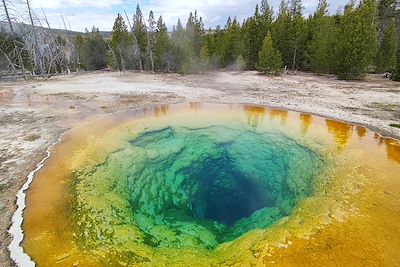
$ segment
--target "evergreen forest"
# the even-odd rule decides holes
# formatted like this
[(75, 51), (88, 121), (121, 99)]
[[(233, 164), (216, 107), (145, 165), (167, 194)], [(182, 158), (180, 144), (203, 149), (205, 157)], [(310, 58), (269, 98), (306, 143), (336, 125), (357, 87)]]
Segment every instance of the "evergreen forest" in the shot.
[[(361, 80), (369, 73), (379, 73), (400, 81), (400, 0), (372, 0), (350, 1), (343, 9), (334, 14), (328, 13), (329, 1), (320, 0), (317, 9), (306, 18), (302, 0), (282, 0), (279, 9), (275, 11), (267, 0), (262, 0), (255, 8), (252, 16), (240, 21), (235, 17), (227, 18), (226, 24), (215, 28), (205, 28), (202, 18), (196, 11), (189, 14), (187, 22), (178, 19), (172, 29), (168, 29), (162, 16), (156, 17), (152, 11), (148, 14), (143, 14), (138, 3), (134, 14), (117, 14), (110, 37), (106, 37), (95, 27), (83, 33), (72, 36), (51, 31), (43, 25), (37, 25), (31, 15), (31, 25), (26, 25), (23, 31), (10, 30), (6, 31), (2, 29), (0, 37), (0, 50), (1, 69), (17, 73), (47, 76), (60, 72), (107, 69), (122, 71), (133, 70), (155, 72), (175, 72), (183, 74), (200, 73), (219, 69), (230, 70), (256, 70), (264, 74), (279, 75), (284, 72), (305, 71), (321, 74), (332, 74), (343, 80)], [(7, 1), (3, 1), (3, 11), (7, 11)], [(15, 26), (8, 17), (9, 28)], [(29, 0), (26, 7), (30, 10)]]

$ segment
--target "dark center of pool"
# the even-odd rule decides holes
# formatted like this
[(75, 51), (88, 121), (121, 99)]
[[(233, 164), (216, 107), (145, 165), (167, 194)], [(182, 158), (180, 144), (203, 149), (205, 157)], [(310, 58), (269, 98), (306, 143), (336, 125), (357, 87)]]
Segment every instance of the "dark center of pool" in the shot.
[(224, 152), (220, 158), (206, 160), (198, 172), (189, 178), (198, 182), (198, 189), (194, 196), (191, 197), (195, 217), (201, 219), (206, 219), (216, 221), (230, 227), (239, 220), (248, 217), (258, 210), (265, 207), (271, 207), (275, 205), (274, 201), (268, 194), (263, 184), (246, 176), (235, 167), (234, 162), (229, 158), (228, 153)]

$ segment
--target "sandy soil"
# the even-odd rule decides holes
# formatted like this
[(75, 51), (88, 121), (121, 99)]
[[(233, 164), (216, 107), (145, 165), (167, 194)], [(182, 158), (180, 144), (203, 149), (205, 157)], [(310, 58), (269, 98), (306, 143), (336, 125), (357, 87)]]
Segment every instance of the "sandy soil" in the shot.
[(252, 72), (217, 72), (209, 74), (186, 76), (167, 74), (128, 73), (124, 75), (117, 73), (86, 73), (75, 75), (53, 77), (49, 80), (42, 80), (18, 82), (0, 82), (0, 213), (0, 266), (12, 266), (8, 254), (7, 246), (10, 240), (7, 231), (10, 225), (10, 219), (15, 208), (15, 195), (24, 181), (27, 175), (44, 156), (46, 147), (55, 141), (62, 132), (90, 117), (98, 117), (108, 113), (155, 104), (166, 104), (182, 102), (208, 102), (256, 104), (304, 112), (362, 125), (385, 135), (400, 139), (400, 129), (389, 126), (393, 123), (400, 123), (400, 84), (382, 79), (377, 76), (370, 76), (365, 82), (351, 82), (339, 81), (332, 77), (300, 73), (278, 77), (265, 77)]

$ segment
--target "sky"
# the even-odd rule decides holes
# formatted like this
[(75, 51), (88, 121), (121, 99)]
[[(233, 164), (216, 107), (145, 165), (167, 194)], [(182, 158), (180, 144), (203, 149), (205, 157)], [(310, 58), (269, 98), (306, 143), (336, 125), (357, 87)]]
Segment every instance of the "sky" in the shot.
[[(149, 11), (152, 10), (157, 19), (161, 14), (170, 31), (175, 23), (179, 17), (185, 25), (189, 12), (196, 10), (202, 18), (206, 28), (214, 28), (218, 25), (224, 26), (229, 16), (233, 17), (235, 16), (241, 21), (245, 18), (251, 16), (254, 12), (255, 5), (262, 0), (158, 0), (143, 0), (139, 1), (135, 0), (30, 0), (35, 13), (39, 17), (43, 17), (43, 9), (52, 28), (65, 28), (60, 14), (63, 15), (67, 28), (76, 31), (84, 31), (85, 28), (90, 29), (94, 26), (103, 31), (111, 31), (114, 20), (118, 13), (124, 14), (124, 9), (132, 20), (138, 1), (147, 21)], [(313, 13), (317, 6), (319, 0), (303, 0), (304, 10), (304, 15), (307, 16)], [(339, 9), (344, 7), (348, 0), (331, 0), (329, 9), (331, 13), (335, 13)], [(280, 0), (270, 0), (269, 3), (274, 7), (274, 11), (278, 10)]]

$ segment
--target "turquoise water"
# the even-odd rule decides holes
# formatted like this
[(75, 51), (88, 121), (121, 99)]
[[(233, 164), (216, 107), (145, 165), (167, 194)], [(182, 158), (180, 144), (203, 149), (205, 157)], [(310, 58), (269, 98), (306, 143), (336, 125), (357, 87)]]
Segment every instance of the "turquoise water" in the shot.
[[(261, 229), (269, 226), (282, 217), (288, 216), (297, 202), (313, 193), (313, 178), (317, 176), (324, 163), (319, 156), (309, 149), (300, 145), (279, 132), (261, 133), (248, 129), (218, 125), (201, 128), (190, 128), (174, 126), (146, 131), (128, 140), (125, 147), (118, 150), (109, 155), (104, 163), (98, 165), (89, 173), (81, 173), (82, 188), (88, 188), (88, 183), (103, 183), (107, 181), (107, 189), (128, 199), (130, 210), (128, 214), (133, 217), (129, 223), (140, 229), (142, 242), (151, 247), (200, 247), (211, 249), (220, 243), (232, 240), (253, 229)], [(91, 224), (86, 215), (81, 224)], [(126, 223), (127, 217), (121, 215), (121, 222)], [(85, 227), (86, 231), (96, 231), (96, 228)]]

